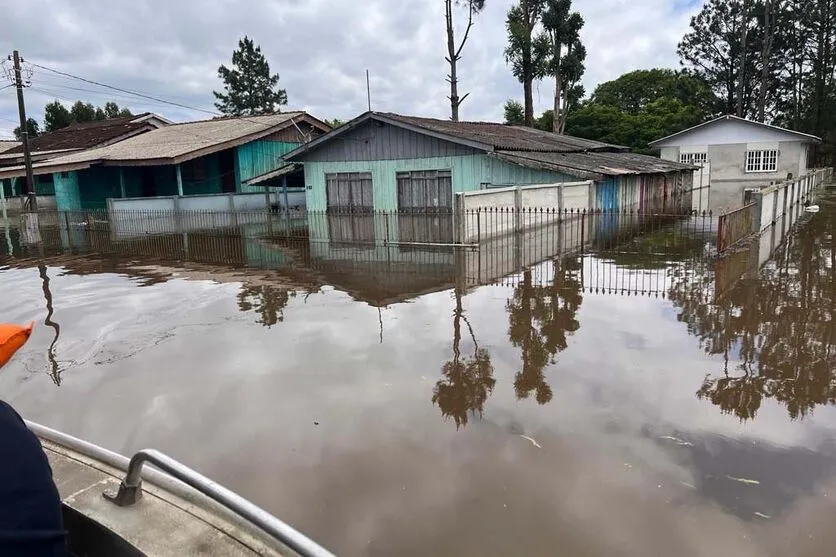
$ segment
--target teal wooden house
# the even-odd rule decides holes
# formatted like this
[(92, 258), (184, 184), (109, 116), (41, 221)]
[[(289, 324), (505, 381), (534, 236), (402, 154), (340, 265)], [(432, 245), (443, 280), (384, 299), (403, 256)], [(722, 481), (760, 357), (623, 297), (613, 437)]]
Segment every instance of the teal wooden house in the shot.
[(456, 122), (386, 113), (368, 112), (339, 128), (299, 147), (285, 156), (287, 162), (304, 163), (307, 211), (350, 212), (395, 211), (441, 212), (452, 211), (454, 194), (491, 188), (592, 180), (596, 186), (590, 209), (641, 208), (674, 192), (689, 189), (692, 178), (693, 166), (628, 152), (627, 148), (523, 127), (481, 122)]
[[(162, 196), (181, 196), (264, 191), (264, 187), (281, 185), (302, 190), (304, 186), (302, 168), (290, 167), (286, 173), (276, 172), (286, 166), (282, 156), (329, 131), (328, 125), (303, 112), (288, 112), (272, 115), (217, 119), (171, 125), (149, 131), (109, 145), (50, 159), (34, 165), (35, 176), (50, 176), (58, 210), (89, 210), (106, 208), (108, 198), (150, 198)], [(23, 175), (23, 168), (0, 168), (0, 179)]]

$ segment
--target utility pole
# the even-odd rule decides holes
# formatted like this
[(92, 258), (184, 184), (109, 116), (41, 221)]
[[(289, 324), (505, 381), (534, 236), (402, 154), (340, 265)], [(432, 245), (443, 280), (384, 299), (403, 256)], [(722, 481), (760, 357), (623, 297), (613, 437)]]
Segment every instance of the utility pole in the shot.
[(20, 132), (24, 155), (24, 160), (26, 176), (26, 183), (27, 203), (30, 211), (37, 212), (37, 201), (31, 157), (29, 146), (29, 136), (25, 108), (23, 92), (23, 82), (21, 69), (19, 52), (14, 49), (12, 57), (14, 68), (14, 75), (18, 104), (20, 124)]

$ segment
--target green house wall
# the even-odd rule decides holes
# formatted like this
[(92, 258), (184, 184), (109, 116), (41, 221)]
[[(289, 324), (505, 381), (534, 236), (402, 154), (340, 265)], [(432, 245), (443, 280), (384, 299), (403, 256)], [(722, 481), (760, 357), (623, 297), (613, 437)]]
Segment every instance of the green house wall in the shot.
[(325, 175), (329, 173), (350, 172), (370, 172), (372, 176), (374, 204), (376, 210), (398, 210), (396, 173), (407, 171), (436, 170), (451, 170), (454, 194), (479, 190), (489, 186), (501, 186), (524, 185), (571, 181), (576, 181), (577, 178), (561, 173), (531, 169), (506, 163), (482, 154), (447, 157), (390, 160), (339, 162), (306, 162), (304, 166), (307, 190), (306, 201), (308, 211), (323, 211), (327, 209)]
[(82, 209), (82, 203), (79, 184), (79, 176), (77, 171), (54, 174), (54, 184), (56, 200), (56, 206), (61, 210), (71, 211)]
[(237, 181), (238, 191), (245, 192), (252, 192), (263, 191), (261, 187), (241, 185), (244, 181), (279, 168), (285, 163), (280, 158), (300, 145), (295, 143), (266, 140), (258, 140), (236, 147)]

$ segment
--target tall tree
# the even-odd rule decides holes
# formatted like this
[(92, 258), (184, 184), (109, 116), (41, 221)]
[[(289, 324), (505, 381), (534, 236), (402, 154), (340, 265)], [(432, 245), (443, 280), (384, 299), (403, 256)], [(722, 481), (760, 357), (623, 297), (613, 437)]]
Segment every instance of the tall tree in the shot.
[(44, 106), (44, 132), (52, 132), (70, 125), (73, 121), (70, 112), (60, 101), (56, 100)]
[(85, 103), (80, 100), (75, 102), (70, 110), (70, 113), (73, 123), (82, 123), (97, 120), (96, 107), (90, 103)]
[(741, 13), (741, 23), (739, 27), (740, 41), (740, 45), (738, 57), (738, 77), (736, 107), (736, 113), (738, 117), (744, 117), (744, 106), (745, 84), (747, 72), (747, 59), (746, 55), (750, 14), (749, 7), (750, 0), (742, 0)]
[(571, 0), (546, 0), (546, 7), (542, 17), (543, 26), (549, 43), (550, 53), (547, 63), (547, 73), (555, 78), (554, 100), (552, 116), (552, 132), (560, 134), (564, 133), (569, 104), (569, 96), (578, 86), (585, 69), (584, 64), (586, 51), (580, 40), (579, 33), (585, 22), (579, 13), (571, 11)]
[(772, 59), (772, 52), (775, 34), (775, 27), (776, 9), (780, 3), (780, 0), (764, 0), (762, 5), (761, 22), (763, 34), (761, 53), (761, 74), (759, 87), (758, 104), (758, 121), (765, 122), (766, 116), (767, 91), (769, 86), (770, 76), (770, 67)]
[[(761, 52), (757, 21), (744, 16), (743, 0), (709, 0), (698, 14), (692, 18), (689, 30), (678, 45), (678, 53), (682, 63), (693, 73), (706, 81), (723, 101), (723, 112), (730, 114), (738, 113), (738, 97), (742, 103), (742, 116), (754, 116), (753, 93), (759, 80), (759, 71), (741, 71), (741, 58), (746, 68), (758, 68)], [(745, 49), (741, 50), (741, 37), (745, 34), (747, 38)]]
[(506, 61), (511, 65), (513, 75), (523, 84), (524, 94), (524, 125), (531, 127), (534, 122), (533, 89), (533, 82), (543, 76), (546, 70), (546, 62), (550, 51), (547, 36), (542, 33), (535, 33), (541, 19), (545, 6), (545, 0), (519, 0), (518, 4), (512, 6), (507, 15), (506, 26), (508, 37), (508, 44), (505, 50)]
[[(40, 134), (39, 125), (35, 119), (30, 117), (26, 121), (26, 130), (30, 139), (36, 137)], [(13, 133), (16, 139), (21, 140), (22, 135), (22, 131), (20, 126), (14, 128)]]
[(280, 75), (271, 73), (269, 65), (259, 46), (246, 36), (239, 41), (238, 48), (232, 55), (232, 68), (221, 65), (218, 70), (218, 76), (224, 81), (224, 93), (214, 92), (217, 101), (215, 107), (224, 114), (233, 116), (271, 114), (280, 111), (279, 107), (287, 104), (286, 90), (277, 88)]
[[(446, 60), (451, 68), (447, 79), (450, 85), (451, 121), (459, 121), (459, 107), (469, 95), (469, 92), (460, 97), (458, 91), (458, 63), (461, 59), (463, 49), (469, 37), (470, 32), (474, 24), (474, 16), (484, 9), (485, 0), (445, 0), (445, 11), (447, 42), (447, 55)], [(456, 44), (454, 20), (454, 7), (464, 5), (467, 9), (468, 15), (464, 33), (460, 42)]]

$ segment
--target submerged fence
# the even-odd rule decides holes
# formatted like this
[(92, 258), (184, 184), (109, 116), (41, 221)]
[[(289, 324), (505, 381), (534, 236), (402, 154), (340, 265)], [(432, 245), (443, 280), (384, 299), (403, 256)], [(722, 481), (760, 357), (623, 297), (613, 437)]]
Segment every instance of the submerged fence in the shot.
[(757, 204), (751, 203), (741, 208), (724, 214), (719, 217), (717, 247), (718, 251), (722, 252), (738, 244), (749, 237), (753, 234), (753, 227), (756, 220), (756, 214)]
[(763, 234), (771, 228), (779, 226), (786, 230), (795, 224), (808, 205), (812, 203), (817, 191), (826, 184), (833, 182), (833, 168), (817, 169), (802, 177), (758, 190), (747, 192), (748, 204), (741, 208), (721, 215), (719, 219), (717, 246), (720, 253), (724, 252), (759, 234)]

